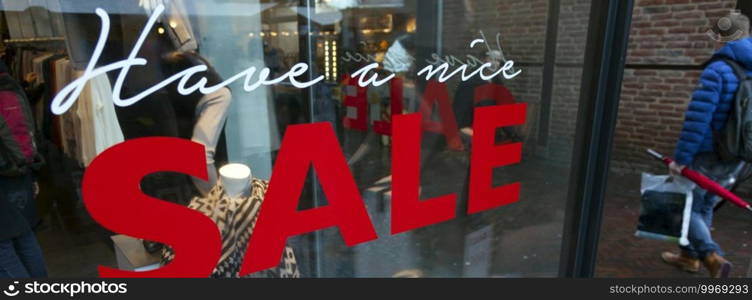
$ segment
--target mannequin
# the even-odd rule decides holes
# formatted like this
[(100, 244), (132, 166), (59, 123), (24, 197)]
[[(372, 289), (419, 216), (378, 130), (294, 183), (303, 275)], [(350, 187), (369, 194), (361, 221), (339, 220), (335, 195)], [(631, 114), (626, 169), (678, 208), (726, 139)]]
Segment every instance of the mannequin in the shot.
[[(183, 95), (177, 92), (177, 82), (155, 93), (132, 106), (116, 108), (118, 119), (126, 140), (142, 137), (161, 136), (189, 139), (204, 146), (206, 150), (206, 157), (208, 182), (182, 174), (164, 173), (149, 174), (142, 182), (142, 189), (147, 195), (186, 206), (193, 197), (206, 197), (211, 189), (216, 185), (218, 176), (215, 164), (225, 161), (226, 150), (220, 141), (232, 97), (231, 91), (226, 88), (207, 95), (196, 92), (189, 95)], [(163, 19), (148, 35), (138, 55), (149, 62), (145, 65), (134, 68), (128, 73), (122, 93), (123, 97), (130, 97), (159, 82), (183, 70), (196, 65), (208, 65), (210, 70), (194, 76), (192, 84), (203, 77), (207, 77), (209, 86), (221, 83), (223, 79), (199, 53), (182, 43), (176, 44), (175, 34), (166, 28), (177, 28)], [(119, 44), (123, 45), (123, 50), (110, 48), (113, 57), (123, 57), (127, 55), (124, 51), (128, 49), (141, 34), (142, 25), (146, 23), (147, 15), (125, 14), (120, 16), (121, 36)], [(149, 253), (156, 253), (162, 248), (162, 244), (145, 241), (144, 245)], [(123, 2), (123, 6), (133, 6), (137, 3)], [(177, 27), (186, 26), (187, 23), (179, 23)]]
[(243, 164), (239, 164), (229, 164), (224, 166), (219, 169), (220, 178), (220, 182), (222, 185), (226, 194), (231, 198), (246, 197), (251, 194), (251, 180), (252, 176), (251, 169), (247, 166)]
[[(231, 90), (224, 88), (207, 95), (197, 92), (184, 96), (177, 91), (177, 82), (153, 94), (136, 104), (128, 107), (117, 107), (118, 118), (126, 140), (140, 137), (157, 136), (177, 137), (191, 140), (203, 145), (206, 150), (206, 157), (208, 180), (204, 181), (186, 176), (159, 174), (149, 176), (144, 182), (144, 190), (149, 194), (158, 198), (185, 205), (193, 196), (205, 196), (217, 182), (218, 176), (215, 162), (222, 163), (226, 159), (224, 145), (220, 141), (232, 98)], [(162, 80), (193, 66), (200, 65), (207, 65), (210, 69), (193, 77), (189, 85), (195, 84), (201, 77), (207, 77), (209, 86), (221, 83), (223, 79), (199, 53), (192, 51), (183, 51), (168, 34), (162, 34), (156, 29), (171, 27), (166, 24), (160, 24), (149, 35), (138, 55), (150, 63), (131, 70), (125, 80), (123, 95), (129, 97)], [(142, 32), (133, 30), (127, 25), (144, 24), (146, 16), (138, 15), (123, 16), (123, 45), (129, 45)]]
[[(232, 98), (231, 92), (227, 87), (206, 95), (196, 92), (189, 95), (181, 95), (178, 91), (177, 83), (167, 87), (167, 95), (176, 116), (177, 136), (182, 138), (189, 139), (204, 146), (205, 150), (208, 176), (207, 182), (193, 178), (193, 183), (201, 195), (205, 196), (217, 182), (217, 169), (215, 165), (220, 140), (226, 121)], [(208, 65), (211, 69), (204, 74), (211, 84), (222, 82), (222, 78), (203, 57), (194, 52), (174, 51), (161, 56), (162, 69), (167, 77), (197, 65)], [(198, 76), (189, 80), (189, 84), (193, 84), (200, 80)]]
[[(227, 164), (219, 169), (219, 184), (213, 187), (207, 195), (193, 198), (187, 207), (202, 213), (216, 223), (223, 240), (222, 254), (217, 265), (210, 276), (212, 278), (235, 278), (240, 277), (239, 272), (254, 226), (259, 214), (268, 185), (267, 181), (253, 178), (251, 170), (246, 164)], [(252, 274), (247, 277), (280, 278), (296, 278), (301, 276), (293, 249), (288, 246), (285, 251), (285, 255), (277, 268), (267, 270)], [(167, 246), (162, 252), (162, 265), (167, 264), (174, 259), (174, 252)]]

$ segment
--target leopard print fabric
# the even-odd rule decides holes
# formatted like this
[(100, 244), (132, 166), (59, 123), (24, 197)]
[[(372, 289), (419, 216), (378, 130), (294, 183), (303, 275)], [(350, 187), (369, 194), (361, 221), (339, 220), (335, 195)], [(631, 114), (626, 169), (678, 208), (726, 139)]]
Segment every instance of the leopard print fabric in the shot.
[[(194, 197), (187, 206), (211, 218), (217, 225), (222, 237), (222, 253), (218, 264), (210, 277), (215, 278), (238, 278), (240, 268), (264, 198), (268, 185), (268, 181), (253, 179), (252, 183), (251, 196), (232, 199), (225, 194), (221, 183), (215, 186), (206, 197)], [(300, 272), (293, 249), (289, 246), (285, 248), (283, 257), (278, 267), (248, 275), (247, 278), (300, 278)], [(174, 260), (174, 251), (168, 247), (164, 247), (162, 254), (162, 266)]]

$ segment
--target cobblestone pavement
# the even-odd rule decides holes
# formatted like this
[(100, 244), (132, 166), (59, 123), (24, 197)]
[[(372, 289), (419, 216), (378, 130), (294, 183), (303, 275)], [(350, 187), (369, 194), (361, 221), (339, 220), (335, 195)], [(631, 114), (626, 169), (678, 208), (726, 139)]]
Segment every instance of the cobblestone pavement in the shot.
[[(662, 251), (669, 250), (676, 251), (676, 247), (670, 243), (634, 237), (639, 212), (639, 175), (626, 176), (610, 175), (609, 184), (604, 211), (604, 215), (599, 246), (599, 252), (596, 276), (601, 277), (625, 277), (629, 278), (638, 277), (661, 278), (665, 277), (688, 278), (700, 278), (708, 276), (707, 270), (703, 269), (698, 274), (692, 274), (681, 271), (663, 263), (659, 256)], [(726, 253), (726, 258), (734, 264), (731, 277), (750, 277), (752, 253), (752, 214), (726, 203), (714, 216), (713, 237)], [(744, 198), (750, 199), (749, 195), (740, 195)]]

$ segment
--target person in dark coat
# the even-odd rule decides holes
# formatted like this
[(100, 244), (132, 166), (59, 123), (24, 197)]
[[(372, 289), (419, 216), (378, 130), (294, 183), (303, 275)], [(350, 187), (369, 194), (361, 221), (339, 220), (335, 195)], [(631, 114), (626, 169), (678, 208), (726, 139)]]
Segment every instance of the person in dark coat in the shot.
[(39, 223), (34, 199), (35, 187), (32, 173), (40, 168), (43, 161), (37, 150), (35, 131), (30, 105), (21, 85), (11, 77), (5, 64), (0, 61), (0, 278), (39, 278), (48, 276), (41, 249), (32, 228)]

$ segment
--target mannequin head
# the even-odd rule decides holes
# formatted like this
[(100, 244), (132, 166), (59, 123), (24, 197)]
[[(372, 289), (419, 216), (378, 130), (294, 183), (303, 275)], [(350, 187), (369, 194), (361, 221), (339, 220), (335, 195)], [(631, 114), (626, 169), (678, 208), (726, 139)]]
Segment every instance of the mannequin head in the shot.
[(251, 185), (251, 171), (249, 167), (243, 164), (228, 164), (219, 169), (219, 172), (222, 184), (226, 194), (232, 198), (240, 197), (249, 194)]

